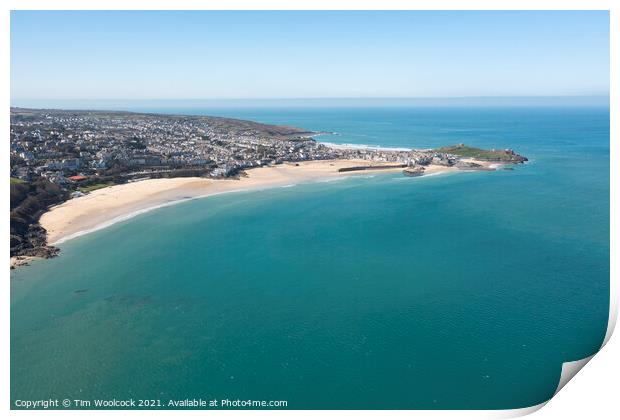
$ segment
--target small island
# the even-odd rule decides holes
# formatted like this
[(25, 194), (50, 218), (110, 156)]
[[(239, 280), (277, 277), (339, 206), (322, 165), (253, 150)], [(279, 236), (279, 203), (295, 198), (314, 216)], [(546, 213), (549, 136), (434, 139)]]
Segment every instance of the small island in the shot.
[(350, 175), (356, 173), (401, 171), (405, 177), (452, 171), (493, 170), (498, 166), (524, 163), (528, 159), (509, 149), (485, 150), (461, 144), (433, 149), (393, 149), (334, 145), (316, 141), (314, 137), (323, 134), (294, 127), (271, 125), (230, 118), (103, 111), (72, 111), (11, 108), (11, 267), (24, 264), (34, 257), (51, 258), (60, 252), (54, 244), (167, 203), (225, 192), (291, 185), (300, 182)]

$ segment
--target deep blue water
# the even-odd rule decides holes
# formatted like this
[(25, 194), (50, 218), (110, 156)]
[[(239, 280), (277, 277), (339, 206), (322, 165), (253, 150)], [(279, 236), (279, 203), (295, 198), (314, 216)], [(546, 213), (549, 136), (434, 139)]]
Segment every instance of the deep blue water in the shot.
[(137, 109), (133, 110), (220, 115), (340, 133), (318, 138), (324, 141), (400, 147), (425, 147), (462, 143), (481, 147), (512, 148), (531, 159), (514, 170), (407, 178), (397, 174), (352, 177), (338, 181), (212, 197), (163, 208), (63, 244), (61, 256), (11, 273), (11, 399), (80, 398), (201, 398), (287, 400), (290, 408), (517, 408), (539, 403), (551, 397), (557, 385), (562, 362), (583, 358), (598, 350), (606, 331), (609, 302), (609, 112), (607, 108), (383, 108), (199, 109)]

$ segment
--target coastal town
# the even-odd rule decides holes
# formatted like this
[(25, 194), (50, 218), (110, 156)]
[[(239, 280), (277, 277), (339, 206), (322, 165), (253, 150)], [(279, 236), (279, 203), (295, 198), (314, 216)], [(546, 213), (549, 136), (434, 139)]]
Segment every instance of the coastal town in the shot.
[(298, 165), (302, 162), (339, 161), (352, 163), (338, 168), (338, 172), (390, 169), (399, 169), (407, 176), (421, 176), (429, 166), (449, 167), (453, 169), (476, 170), (489, 169), (479, 162), (523, 163), (527, 159), (510, 150), (485, 150), (459, 145), (436, 149), (389, 149), (331, 145), (318, 142), (313, 138), (325, 133), (310, 131), (294, 127), (270, 125), (249, 121), (218, 117), (150, 114), (106, 111), (72, 111), (12, 108), (10, 139), (11, 183), (11, 256), (34, 255), (48, 257), (55, 255), (57, 249), (46, 245), (46, 231), (38, 224), (40, 216), (52, 206), (106, 187), (149, 179), (198, 177), (208, 179), (242, 178), (251, 168), (276, 167), (281, 164)]
[(435, 150), (394, 150), (363, 148), (339, 148), (327, 146), (314, 140), (311, 136), (322, 134), (292, 127), (276, 126), (225, 118), (194, 116), (179, 116), (117, 112), (34, 110), (12, 108), (11, 113), (11, 177), (25, 182), (41, 177), (62, 187), (79, 190), (95, 183), (148, 178), (179, 176), (226, 177), (236, 175), (245, 169), (288, 162), (337, 159), (362, 159), (372, 162), (392, 163), (410, 166), (431, 164), (460, 165), (458, 155)]

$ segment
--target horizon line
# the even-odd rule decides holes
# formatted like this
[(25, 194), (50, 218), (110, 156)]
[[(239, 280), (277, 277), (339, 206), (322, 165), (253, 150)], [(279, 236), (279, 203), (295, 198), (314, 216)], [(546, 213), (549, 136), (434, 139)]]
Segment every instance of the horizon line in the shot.
[(599, 94), (571, 94), (563, 95), (559, 94), (553, 95), (466, 95), (444, 96), (335, 96), (313, 97), (244, 97), (222, 98), (184, 98), (180, 97), (176, 98), (11, 98), (11, 102), (16, 101), (169, 101), (240, 101), (245, 100), (249, 101), (256, 100), (304, 100), (359, 99), (405, 100), (410, 99), (481, 99), (530, 98), (599, 98), (610, 97), (611, 93), (601, 93)]

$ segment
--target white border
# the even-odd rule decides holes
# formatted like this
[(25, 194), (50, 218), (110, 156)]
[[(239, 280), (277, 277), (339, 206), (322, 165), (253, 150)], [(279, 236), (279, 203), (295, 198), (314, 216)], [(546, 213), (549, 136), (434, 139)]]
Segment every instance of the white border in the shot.
[(611, 10), (613, 0), (593, 0), (589, 1), (579, 0), (523, 0), (519, 1), (507, 0), (500, 2), (493, 0), (471, 0), (467, 1), (457, 0), (411, 0), (407, 1), (399, 0), (357, 0), (353, 3), (349, 0), (299, 0), (294, 2), (287, 0), (137, 0), (93, 0), (86, 2), (79, 0), (8, 0), (8, 9), (17, 10), (198, 10), (355, 10)]
[[(10, 82), (9, 66), (10, 54), (10, 10), (172, 10), (176, 9), (187, 10), (346, 10), (479, 10), (611, 10), (611, 116), (616, 115), (620, 109), (617, 76), (620, 72), (618, 57), (620, 52), (619, 27), (620, 3), (609, 0), (566, 0), (562, 1), (546, 0), (506, 0), (502, 1), (482, 0), (461, 1), (457, 0), (419, 0), (415, 1), (395, 0), (348, 0), (263, 0), (219, 0), (106, 0), (11, 0), (2, 2), (2, 32), (0, 44), (3, 62), (0, 69), (3, 81), (1, 89), (7, 107), (0, 117), (4, 134), (9, 132)], [(594, 358), (592, 370), (586, 369), (579, 387), (570, 385), (549, 403), (550, 407), (535, 414), (540, 418), (571, 418), (597, 413), (596, 419), (613, 418), (619, 413), (613, 374), (620, 372), (618, 357), (620, 349), (616, 339), (603, 353)], [(197, 410), (184, 412), (182, 416), (195, 417), (239, 417), (248, 415), (257, 418), (313, 418), (317, 416), (353, 416), (361, 418), (373, 418), (380, 413), (372, 411), (211, 411), (207, 413)], [(605, 340), (607, 344), (616, 324), (618, 305), (618, 269), (613, 257), (618, 256), (617, 240), (620, 232), (613, 216), (619, 212), (617, 189), (617, 168), (612, 164), (611, 175), (611, 292), (610, 320)], [(397, 418), (499, 418), (523, 415), (538, 410), (542, 405), (520, 410), (488, 411), (382, 411), (379, 415)], [(0, 392), (3, 397), (4, 409), (9, 410), (9, 315), (10, 301), (8, 264), (2, 279), (5, 285), (3, 318), (2, 377)], [(110, 415), (139, 418), (166, 418), (179, 413), (167, 411), (119, 411), (115, 412), (91, 411), (87, 416), (107, 419)], [(44, 416), (52, 418), (80, 418), (85, 414), (77, 411), (10, 411), (9, 415), (21, 418)], [(618, 139), (618, 122), (611, 118), (611, 162), (617, 162), (619, 157), (615, 143)], [(1, 154), (4, 172), (8, 174), (9, 162), (8, 154)], [(568, 376), (568, 371), (583, 364), (576, 362), (566, 365), (562, 377)], [(8, 182), (2, 183), (3, 197), (9, 197)], [(9, 223), (6, 217), (3, 234), (6, 239), (9, 235)], [(4, 241), (4, 255), (9, 255), (8, 242)], [(584, 399), (582, 394), (575, 394), (575, 389), (590, 397)], [(9, 202), (5, 200), (5, 210), (9, 211)], [(596, 408), (588, 405), (596, 400)], [(606, 352), (611, 347), (614, 353)]]

